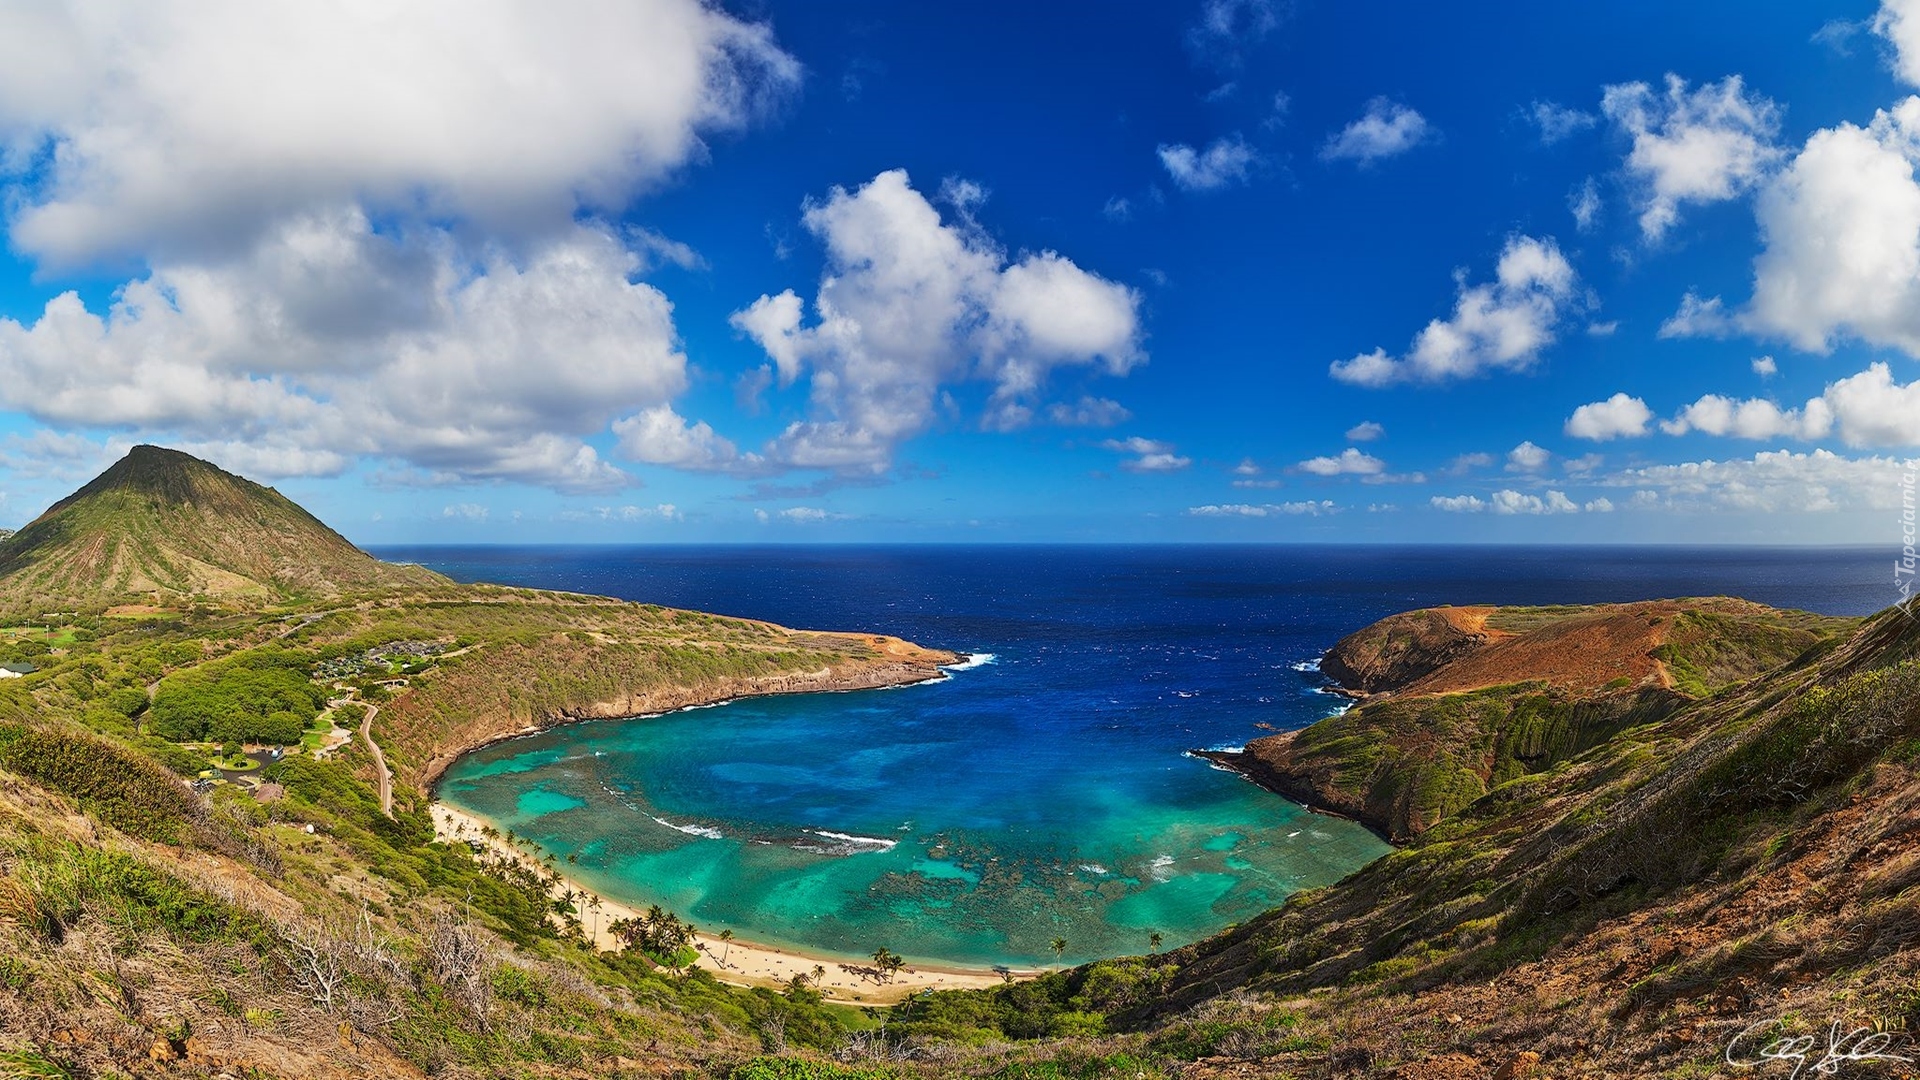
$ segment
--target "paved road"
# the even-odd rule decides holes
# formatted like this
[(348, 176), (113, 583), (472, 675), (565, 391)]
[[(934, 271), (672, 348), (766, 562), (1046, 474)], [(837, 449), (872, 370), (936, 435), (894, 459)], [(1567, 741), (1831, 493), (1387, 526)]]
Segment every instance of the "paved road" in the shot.
[(378, 712), (378, 706), (368, 702), (365, 714), (359, 728), (359, 733), (369, 750), (374, 762), (378, 779), (380, 805), (383, 814), (392, 819), (392, 779), (382, 751), (371, 735), (371, 725)]

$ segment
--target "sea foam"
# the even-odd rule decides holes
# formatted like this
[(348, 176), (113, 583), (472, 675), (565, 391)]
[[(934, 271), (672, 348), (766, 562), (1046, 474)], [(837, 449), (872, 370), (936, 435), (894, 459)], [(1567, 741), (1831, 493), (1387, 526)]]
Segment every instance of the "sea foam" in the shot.
[(968, 670), (995, 663), (997, 659), (997, 654), (980, 652), (970, 654), (966, 660), (952, 664), (941, 665), (942, 670), (958, 672)]

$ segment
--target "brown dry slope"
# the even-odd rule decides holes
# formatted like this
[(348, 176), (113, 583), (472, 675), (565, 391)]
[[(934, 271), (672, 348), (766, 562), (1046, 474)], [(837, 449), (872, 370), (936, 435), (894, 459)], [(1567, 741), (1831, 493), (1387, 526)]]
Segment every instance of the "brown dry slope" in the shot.
[(1441, 608), (1393, 616), (1345, 638), (1322, 660), (1322, 669), (1364, 700), (1361, 706), (1308, 728), (1253, 741), (1241, 755), (1209, 755), (1299, 802), (1358, 818), (1396, 841), (1415, 836), (1500, 783), (1572, 757), (1635, 725), (1656, 721), (1687, 705), (1837, 640), (1855, 621), (1831, 619), (1725, 597), (1557, 608)]

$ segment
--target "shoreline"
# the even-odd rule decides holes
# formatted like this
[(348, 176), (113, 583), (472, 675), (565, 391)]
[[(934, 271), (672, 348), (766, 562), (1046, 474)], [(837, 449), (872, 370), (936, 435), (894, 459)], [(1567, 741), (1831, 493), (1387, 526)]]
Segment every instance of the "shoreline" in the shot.
[(418, 784), (432, 802), (443, 774), (464, 756), (493, 745), (579, 723), (596, 721), (651, 719), (686, 710), (720, 705), (747, 698), (905, 688), (950, 678), (949, 670), (974, 661), (975, 655), (932, 649), (884, 635), (821, 631), (795, 631), (782, 627), (787, 634), (859, 638), (879, 649), (880, 657), (853, 665), (850, 671), (830, 665), (815, 672), (723, 680), (735, 684), (700, 688), (669, 687), (620, 702), (589, 706), (530, 721), (520, 728), (456, 742), (448, 747), (438, 748), (419, 770)]
[[(917, 963), (901, 970), (890, 982), (880, 983), (842, 967), (860, 968), (860, 962), (739, 939), (724, 941), (712, 934), (696, 933), (697, 965), (722, 982), (737, 986), (780, 989), (797, 973), (811, 976), (817, 967), (825, 972), (813, 986), (828, 1002), (866, 1007), (892, 1005), (922, 990), (986, 989), (1044, 974), (1043, 970), (1012, 970), (1007, 977), (991, 968)], [(583, 932), (598, 949), (617, 952), (619, 944), (607, 928), (618, 919), (639, 917), (635, 907), (609, 898), (557, 869), (550, 870), (530, 852), (507, 844), (501, 835), (487, 836), (483, 830), (492, 824), (472, 813), (449, 806), (435, 798), (428, 803), (437, 842), (481, 844), (496, 855), (558, 879), (549, 893), (556, 897), (569, 890), (598, 900), (597, 914), (582, 911)]]

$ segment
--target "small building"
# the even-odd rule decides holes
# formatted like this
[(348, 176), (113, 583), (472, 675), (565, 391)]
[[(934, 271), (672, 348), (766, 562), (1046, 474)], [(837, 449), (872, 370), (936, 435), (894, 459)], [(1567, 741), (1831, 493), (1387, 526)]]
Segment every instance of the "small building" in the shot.
[(37, 672), (38, 668), (33, 664), (25, 662), (14, 662), (0, 665), (0, 679), (11, 678), (17, 678)]

